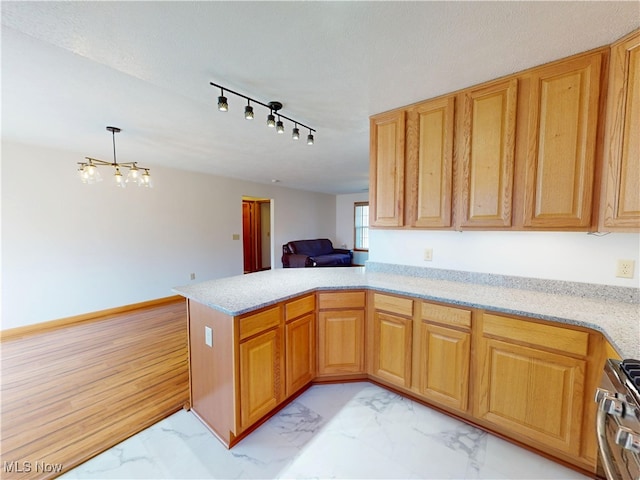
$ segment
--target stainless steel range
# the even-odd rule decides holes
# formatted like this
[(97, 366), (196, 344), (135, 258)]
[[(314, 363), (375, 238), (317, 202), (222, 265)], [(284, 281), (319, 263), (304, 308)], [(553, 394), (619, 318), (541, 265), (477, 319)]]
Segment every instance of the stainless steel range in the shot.
[(610, 480), (640, 480), (640, 360), (629, 359), (621, 361), (610, 359), (606, 362), (599, 389), (598, 387), (595, 400), (598, 404), (597, 421), (596, 427), (599, 447), (598, 466), (598, 473)]

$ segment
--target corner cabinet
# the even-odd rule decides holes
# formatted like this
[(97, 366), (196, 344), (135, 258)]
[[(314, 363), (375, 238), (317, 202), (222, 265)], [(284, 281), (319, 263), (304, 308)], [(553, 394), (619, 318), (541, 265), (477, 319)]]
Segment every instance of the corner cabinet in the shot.
[(599, 52), (576, 57), (533, 70), (522, 80), (529, 83), (528, 119), (524, 179), (524, 212), (523, 225), (527, 228), (588, 230), (592, 223), (592, 209), (600, 99), (601, 71), (604, 52)]
[(583, 409), (589, 333), (484, 312), (481, 319), (481, 337), (478, 342), (478, 391), (475, 397), (475, 416), (486, 421), (495, 428), (507, 432), (510, 437), (532, 444), (543, 450), (551, 448), (578, 458), (581, 450)]
[(404, 207), (404, 177), (405, 155), (405, 123), (406, 113), (402, 109), (374, 116), (370, 121), (370, 174), (369, 178), (370, 186), (369, 202), (370, 214), (370, 225), (376, 227), (398, 227), (403, 225)]
[(378, 293), (371, 293), (372, 308), (370, 335), (369, 373), (373, 376), (402, 387), (410, 388), (412, 380), (412, 355), (413, 299)]
[(351, 376), (365, 374), (365, 355), (364, 348), (365, 326), (365, 291), (339, 291), (337, 292), (322, 292), (318, 294), (318, 340), (317, 344), (318, 360), (317, 377), (330, 376), (334, 377), (342, 375)]
[(613, 45), (611, 50), (608, 105), (605, 141), (603, 184), (604, 193), (601, 210), (600, 231), (640, 231), (640, 47), (640, 30)]

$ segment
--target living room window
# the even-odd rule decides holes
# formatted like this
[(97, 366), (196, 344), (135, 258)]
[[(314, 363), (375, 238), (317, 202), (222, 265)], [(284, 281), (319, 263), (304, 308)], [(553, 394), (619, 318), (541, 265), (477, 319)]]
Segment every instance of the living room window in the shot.
[(368, 251), (369, 247), (369, 202), (356, 202), (354, 205), (354, 250)]

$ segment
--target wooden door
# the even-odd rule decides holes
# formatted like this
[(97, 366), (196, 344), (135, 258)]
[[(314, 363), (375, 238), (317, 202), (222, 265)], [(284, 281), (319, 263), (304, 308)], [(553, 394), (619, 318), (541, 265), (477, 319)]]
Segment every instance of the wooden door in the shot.
[(318, 374), (348, 374), (364, 372), (364, 310), (337, 310), (335, 311), (320, 311), (318, 317)]
[(415, 227), (451, 227), (453, 162), (454, 114), (455, 97), (450, 96), (421, 103), (410, 111), (407, 126), (407, 190), (406, 194), (408, 223)]
[(594, 53), (534, 70), (529, 76), (530, 84), (528, 127), (528, 138), (524, 193), (524, 226), (538, 228), (579, 228), (588, 229), (591, 223), (596, 144), (598, 127), (598, 112), (600, 96), (600, 76), (602, 53)]
[(537, 349), (514, 344), (495, 339), (484, 339), (484, 357), (480, 357), (482, 376), (479, 388), (479, 407), (478, 416), (496, 425), (506, 427), (511, 431), (573, 455), (579, 456), (585, 370), (585, 361)]
[(470, 352), (470, 334), (465, 332), (428, 323), (423, 320), (420, 324), (419, 356), (420, 360), (419, 368), (417, 369), (419, 377), (417, 382), (420, 393), (429, 399), (441, 404), (466, 412), (468, 408), (469, 378)]
[(315, 375), (315, 359), (316, 355), (315, 346), (315, 313), (310, 313), (286, 323), (285, 330), (286, 354), (286, 396), (288, 397), (312, 381)]
[(411, 384), (412, 332), (412, 318), (406, 318), (380, 311), (375, 311), (373, 315), (374, 340), (373, 351), (373, 375), (389, 381), (398, 385), (409, 388)]
[(260, 209), (259, 203), (255, 201), (243, 200), (242, 204), (243, 210), (243, 247), (244, 273), (249, 273), (259, 271), (262, 263), (261, 256)]
[(464, 93), (463, 127), (460, 136), (461, 146), (460, 167), (461, 178), (460, 185), (460, 225), (464, 227), (509, 227), (512, 221), (516, 120), (518, 80), (514, 78), (509, 80), (488, 86), (469, 90)]
[(281, 329), (275, 328), (240, 343), (239, 348), (240, 366), (239, 370), (240, 382), (240, 421), (241, 429), (245, 429), (275, 408), (282, 399), (282, 384), (281, 373), (283, 369), (282, 362), (283, 358), (281, 344)]
[(604, 188), (603, 205), (601, 215), (601, 230), (640, 231), (640, 30), (613, 45), (611, 52), (607, 122), (605, 141)]
[(401, 110), (373, 116), (370, 121), (370, 193), (369, 197), (370, 211), (370, 227), (395, 227), (403, 225), (404, 205), (405, 126), (405, 112)]

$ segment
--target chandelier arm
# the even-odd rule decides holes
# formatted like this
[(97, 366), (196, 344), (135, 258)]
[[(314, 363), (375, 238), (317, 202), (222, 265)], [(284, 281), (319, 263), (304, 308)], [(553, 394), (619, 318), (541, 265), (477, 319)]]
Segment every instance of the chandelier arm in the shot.
[[(150, 168), (141, 166), (136, 163), (138, 162), (125, 162), (119, 163), (109, 162), (94, 158), (90, 157), (85, 157), (85, 159), (91, 162), (96, 166), (111, 166), (115, 168), (127, 168), (131, 169), (135, 166), (138, 170), (150, 170)], [(88, 162), (76, 162), (80, 165), (86, 165)]]
[[(273, 107), (260, 101), (235, 91), (222, 86), (213, 82), (210, 82), (210, 85), (214, 86), (228, 92), (252, 102), (256, 103), (266, 108), (271, 111), (273, 111)], [(302, 123), (280, 113), (277, 113), (279, 116), (299, 125), (310, 131), (316, 132), (316, 130)]]

